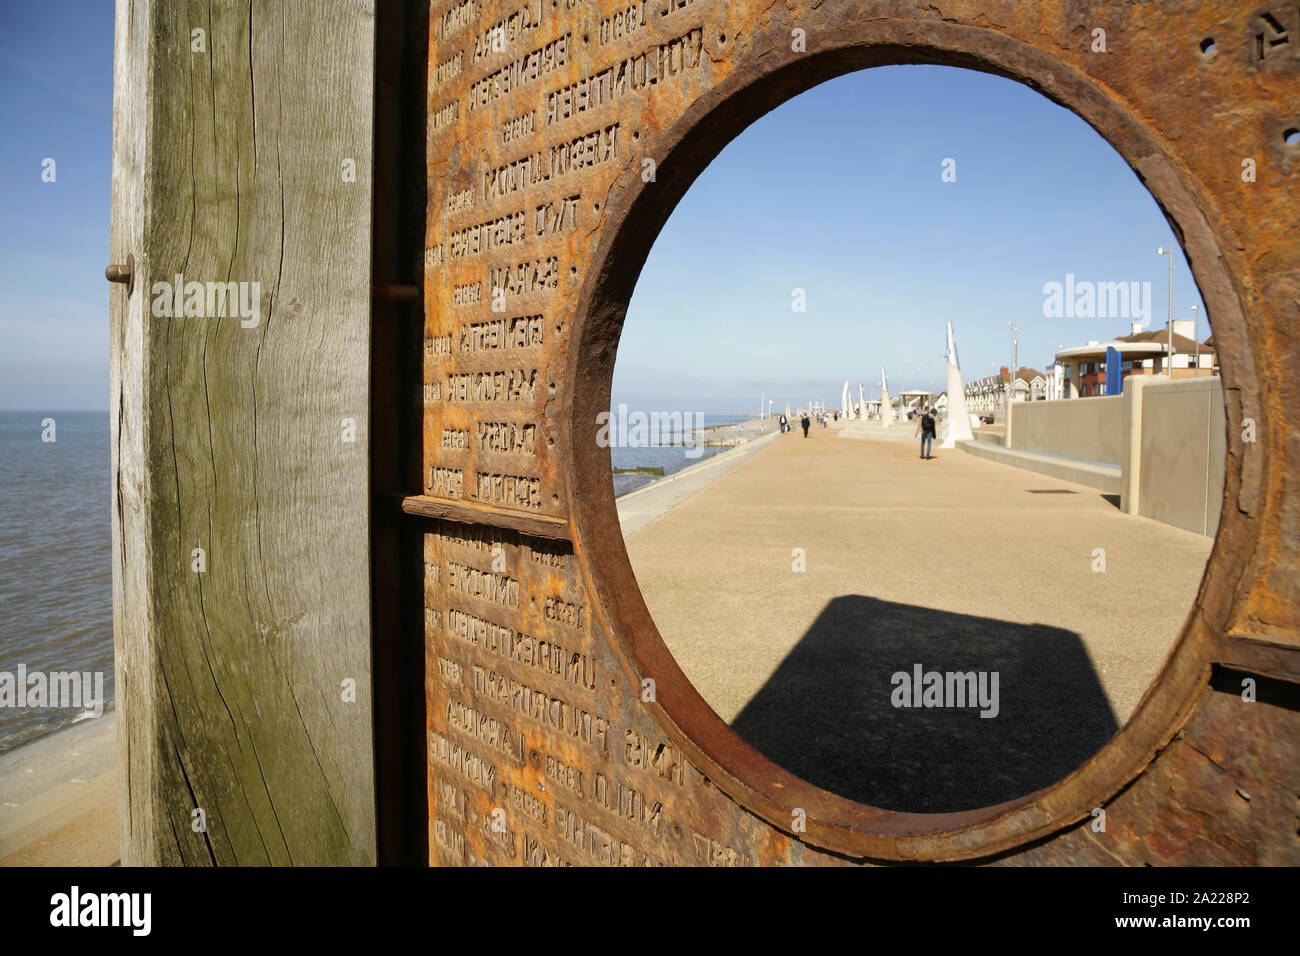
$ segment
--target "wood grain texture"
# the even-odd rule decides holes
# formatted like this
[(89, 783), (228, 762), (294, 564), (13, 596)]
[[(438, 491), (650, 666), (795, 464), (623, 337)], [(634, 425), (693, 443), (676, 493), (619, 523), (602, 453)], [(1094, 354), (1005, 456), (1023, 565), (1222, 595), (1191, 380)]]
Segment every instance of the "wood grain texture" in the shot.
[(113, 149), (110, 243), (110, 259), (120, 263), (133, 253), (136, 269), (131, 296), (122, 285), (110, 285), (110, 388), (112, 560), (119, 776), (120, 840), (125, 863), (143, 862), (157, 857), (156, 821), (149, 782), (155, 774), (153, 669), (145, 637), (149, 633), (147, 560), (148, 490), (145, 454), (143, 373), (146, 359), (147, 297), (141, 293), (141, 277), (150, 271), (143, 242), (144, 185), (148, 146), (148, 27), (152, 4), (146, 1), (117, 4), (115, 15)]
[[(138, 273), (133, 295), (114, 290), (115, 513), (115, 618), (125, 774), (123, 858), (127, 864), (360, 864), (373, 862), (375, 849), (370, 677), (367, 436), (370, 267), (370, 160), (373, 101), (373, 4), (335, 0), (309, 7), (288, 3), (118, 3), (114, 256), (135, 251)], [(156, 317), (149, 307), (178, 273), (187, 282), (258, 282), (258, 321), (246, 327), (239, 316)], [(206, 572), (192, 571), (194, 548), (205, 550)], [(193, 809), (205, 810), (206, 833), (191, 827)], [(356, 681), (356, 702), (343, 700), (344, 680)], [(355, 160), (355, 182), (342, 176), (344, 159)], [(344, 419), (355, 423), (354, 441), (345, 441)]]

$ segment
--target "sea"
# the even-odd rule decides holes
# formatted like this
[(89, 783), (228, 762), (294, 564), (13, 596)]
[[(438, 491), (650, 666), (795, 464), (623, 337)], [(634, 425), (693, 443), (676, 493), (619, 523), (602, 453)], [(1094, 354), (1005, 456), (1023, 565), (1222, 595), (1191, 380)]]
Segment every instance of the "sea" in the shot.
[[(16, 677), (21, 664), (28, 674), (60, 672), (103, 674), (105, 711), (111, 709), (114, 689), (114, 654), (112, 629), (109, 418), (107, 412), (0, 411), (0, 670)], [(86, 708), (0, 706), (0, 754), (94, 715)], [(727, 449), (714, 447), (690, 448), (674, 446), (611, 449), (613, 468), (662, 467), (665, 476)], [(612, 475), (616, 496), (657, 479), (647, 475)], [(752, 415), (705, 415), (705, 427), (733, 424), (754, 419)], [(42, 440), (50, 435), (45, 419), (54, 419), (53, 441)]]
[[(663, 468), (663, 478), (724, 451), (727, 447), (711, 446), (658, 445), (646, 447), (611, 447), (611, 462), (614, 469), (657, 467)], [(619, 496), (657, 480), (659, 476), (614, 473), (612, 477), (615, 495)], [(710, 428), (740, 423), (753, 420), (755, 415), (704, 414), (703, 419), (703, 428)]]
[[(112, 707), (114, 654), (112, 633), (109, 412), (41, 412), (0, 410), (0, 671), (16, 676), (21, 664), (28, 674), (72, 671), (102, 675), (106, 711)], [(0, 753), (94, 715), (88, 708), (0, 706)], [(53, 419), (53, 433), (43, 421)]]

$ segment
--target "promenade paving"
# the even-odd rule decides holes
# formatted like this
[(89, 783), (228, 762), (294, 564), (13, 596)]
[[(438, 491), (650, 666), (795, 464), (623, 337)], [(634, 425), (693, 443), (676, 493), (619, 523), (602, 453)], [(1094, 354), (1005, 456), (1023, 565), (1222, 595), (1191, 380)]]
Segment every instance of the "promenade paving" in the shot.
[[(635, 519), (624, 523), (628, 552), (647, 605), (677, 662), (718, 714), (761, 751), (799, 776), (846, 796), (893, 809), (943, 813), (1001, 802), (1053, 783), (1097, 751), (1132, 714), (1174, 643), (1198, 589), (1213, 540), (1118, 510), (1117, 505), (1093, 489), (950, 450), (921, 461), (910, 423), (878, 441), (853, 424), (774, 437), (715, 472), (684, 473), (676, 490), (650, 488), (637, 493)], [(912, 674), (919, 663), (924, 671), (975, 673), (998, 674), (998, 707), (895, 707), (896, 673)]]

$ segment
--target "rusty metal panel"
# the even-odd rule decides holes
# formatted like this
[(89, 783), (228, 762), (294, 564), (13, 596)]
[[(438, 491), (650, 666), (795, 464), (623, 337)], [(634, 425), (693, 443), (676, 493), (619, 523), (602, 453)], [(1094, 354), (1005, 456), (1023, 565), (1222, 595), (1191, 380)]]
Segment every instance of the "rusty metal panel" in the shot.
[[(1294, 695), (1252, 703), (1210, 686), (1215, 662), (1229, 662), (1280, 684), (1300, 672), (1300, 495), (1296, 495), (1297, 419), (1300, 263), (1292, 203), (1300, 151), (1284, 138), (1300, 121), (1293, 97), (1300, 71), (1300, 13), (1294, 5), (1255, 15), (1230, 2), (1125, 4), (963, 0), (762, 4), (743, 0), (437, 0), (428, 16), (428, 196), (424, 270), (422, 485), (402, 502), (411, 522), (423, 522), (429, 857), (433, 865), (759, 865), (891, 860), (1116, 863), (1300, 862), (1293, 822), (1285, 810), (1300, 752)], [(667, 653), (635, 585), (615, 515), (607, 449), (596, 445), (596, 414), (608, 406), (615, 351), (629, 295), (652, 242), (683, 192), (732, 137), (772, 107), (817, 83), (855, 69), (894, 63), (940, 63), (993, 72), (1023, 81), (1082, 115), (1126, 158), (1172, 219), (1212, 316), (1225, 376), (1229, 423), (1254, 419), (1257, 441), (1230, 426), (1223, 517), (1203, 588), (1173, 656), (1132, 720), (1104, 750), (1062, 783), (1002, 806), (949, 815), (898, 814), (855, 804), (796, 779), (745, 744), (704, 703)], [(719, 222), (719, 241), (744, 242)]]

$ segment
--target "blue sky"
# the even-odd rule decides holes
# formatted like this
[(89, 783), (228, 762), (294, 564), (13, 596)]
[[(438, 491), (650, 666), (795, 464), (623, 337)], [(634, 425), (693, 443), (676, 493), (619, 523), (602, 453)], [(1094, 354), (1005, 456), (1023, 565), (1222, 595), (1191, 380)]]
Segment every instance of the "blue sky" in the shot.
[[(0, 407), (38, 409), (106, 409), (108, 404), (108, 286), (102, 271), (108, 263), (111, 168), (113, 4), (107, 0), (44, 0), (38, 3), (4, 0), (0, 44), (0, 191)], [(43, 159), (55, 159), (55, 182), (42, 182)]]
[[(636, 287), (618, 356), (613, 398), (639, 407), (723, 413), (757, 410), (761, 394), (794, 404), (817, 398), (836, 405), (844, 379), (873, 385), (883, 364), (895, 389), (927, 384), (926, 359), (943, 387), (944, 321), (953, 320), (965, 376), (979, 378), (1009, 360), (1009, 320), (1020, 325), (1020, 363), (1043, 368), (1058, 347), (1128, 332), (1127, 321), (1044, 318), (1042, 285), (1073, 272), (1079, 280), (1152, 282), (1152, 326), (1164, 326), (1167, 262), (1153, 252), (1171, 237), (1156, 204), (1116, 152), (1080, 119), (1017, 82), (943, 67), (889, 67), (852, 74), (812, 89), (762, 118), (726, 147), (688, 192), (657, 240)], [(107, 408), (108, 395), (108, 241), (111, 170), (112, 4), (104, 0), (3, 1), (5, 28), (0, 30), (0, 314), (0, 408)], [(1175, 260), (1175, 317), (1201, 304), (1180, 250)], [(940, 182), (943, 159), (955, 159), (957, 182)], [(807, 312), (790, 310), (794, 288), (806, 290)], [(56, 182), (42, 182), (42, 161), (56, 161)]]
[[(1080, 118), (1019, 83), (971, 71), (926, 65), (863, 70), (820, 85), (761, 118), (726, 147), (685, 195), (655, 243), (631, 300), (615, 369), (614, 399), (637, 407), (726, 412), (757, 411), (763, 392), (780, 406), (820, 399), (837, 408), (844, 380), (876, 389), (882, 365), (893, 389), (928, 386), (927, 358), (933, 361), (936, 390), (944, 389), (945, 322), (952, 321), (966, 380), (993, 374), (1010, 360), (1010, 321), (1020, 326), (1018, 363), (1044, 370), (1059, 347), (1130, 333), (1126, 319), (1045, 318), (1043, 286), (1073, 273), (1078, 281), (1151, 281), (1151, 327), (1165, 327), (1169, 260), (1154, 253), (1172, 237), (1157, 204), (1117, 152)], [(1197, 304), (1205, 338), (1204, 306), (1179, 249), (1174, 270), (1174, 318), (1191, 317)], [(806, 290), (807, 312), (791, 311), (794, 288)], [(956, 182), (941, 182), (942, 162), (955, 159)]]

